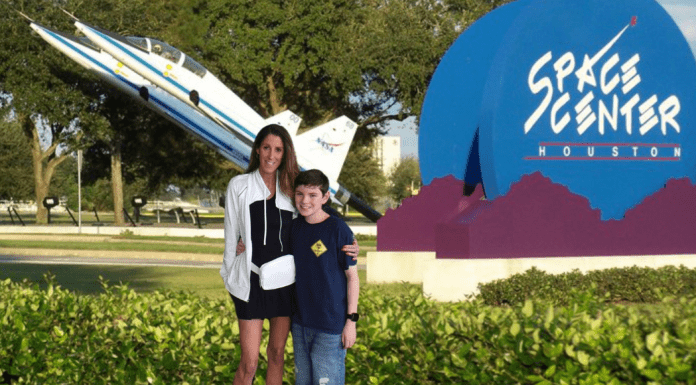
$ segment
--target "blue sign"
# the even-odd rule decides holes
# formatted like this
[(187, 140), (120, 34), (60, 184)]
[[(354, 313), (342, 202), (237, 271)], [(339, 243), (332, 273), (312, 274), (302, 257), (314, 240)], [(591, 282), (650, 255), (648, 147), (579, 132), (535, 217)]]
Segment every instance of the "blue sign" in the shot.
[[(453, 171), (439, 166), (446, 151), (441, 149), (438, 155), (428, 151), (428, 140), (420, 149), (421, 168), (426, 183), (441, 172), (473, 175), (471, 169), (478, 169), (488, 199), (506, 194), (512, 184), (523, 176), (537, 171), (588, 199), (592, 207), (600, 209), (603, 219), (620, 219), (626, 211), (662, 187), (668, 179), (687, 176), (696, 181), (696, 132), (695, 119), (696, 61), (680, 30), (661, 6), (652, 0), (535, 0), (513, 3), (487, 15), (475, 24), (487, 25), (486, 18), (509, 20), (502, 33), (474, 44), (460, 37), (442, 60), (442, 77), (459, 69), (479, 71), (465, 75), (466, 80), (484, 79), (479, 102), (457, 77), (450, 83), (438, 78), (441, 73), (439, 66), (424, 102), (420, 135), (456, 138), (460, 147), (471, 145), (478, 129), (478, 159), (470, 159), (471, 149), (457, 155), (467, 166), (455, 163)], [(450, 111), (437, 110), (438, 116), (427, 116), (436, 110), (431, 103), (443, 98), (464, 102), (457, 108), (449, 104)], [(484, 47), (480, 66), (472, 65), (477, 49)], [(458, 119), (466, 123), (461, 127), (448, 123)], [(435, 126), (439, 117), (447, 124)], [(452, 127), (459, 129), (455, 134), (447, 130)]]
[(473, 144), (479, 124), (479, 115), (486, 76), (507, 30), (519, 13), (530, 2), (521, 0), (504, 5), (494, 10), (468, 27), (465, 33), (461, 34), (442, 59), (436, 70), (428, 88), (421, 113), (418, 139), (421, 176), (424, 184), (428, 184), (436, 177), (443, 177), (450, 174), (461, 180), (465, 177), (465, 170), (470, 166), (468, 182), (473, 185), (481, 181), (480, 170), (476, 156), (469, 162), (470, 155), (477, 151)]

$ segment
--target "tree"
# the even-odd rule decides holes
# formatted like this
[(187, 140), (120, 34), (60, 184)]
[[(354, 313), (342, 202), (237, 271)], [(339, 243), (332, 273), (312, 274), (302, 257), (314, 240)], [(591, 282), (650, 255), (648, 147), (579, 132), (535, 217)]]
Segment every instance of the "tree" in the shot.
[[(104, 178), (114, 179), (113, 172), (109, 173), (114, 155), (114, 138), (118, 138), (118, 148), (121, 155), (123, 186), (132, 186), (138, 179), (138, 190), (132, 193), (149, 196), (158, 192), (168, 185), (173, 184), (180, 188), (186, 188), (194, 186), (204, 186), (216, 189), (224, 189), (233, 174), (232, 163), (226, 160), (220, 155), (189, 134), (158, 115), (142, 108), (133, 110), (130, 114), (112, 115), (106, 105), (101, 114), (106, 114), (105, 119), (113, 119), (102, 137), (95, 137), (86, 154), (85, 173), (85, 183), (92, 183)], [(121, 195), (127, 191), (122, 188), (112, 191), (111, 197), (121, 191)], [(117, 99), (121, 95), (115, 95), (110, 99)], [(124, 202), (129, 201), (126, 195)]]
[(353, 144), (350, 151), (352, 156), (348, 157), (340, 174), (339, 179), (344, 187), (361, 198), (369, 205), (374, 206), (380, 198), (384, 196), (386, 192), (386, 179), (384, 175), (380, 170), (378, 161), (373, 157), (373, 151), (371, 146), (361, 146)]
[(10, 121), (0, 117), (0, 199), (26, 200), (31, 199), (34, 191), (32, 175), (32, 163), (30, 142), (23, 133), (17, 121)]
[[(448, 43), (438, 42), (431, 26), (419, 21), (428, 9), (417, 5), (401, 7), (398, 2), (328, 0), (309, 0), (299, 1), (263, 0), (252, 2), (241, 0), (214, 1), (194, 0), (189, 2), (190, 11), (178, 18), (178, 41), (172, 43), (196, 58), (235, 92), (262, 116), (268, 117), (289, 109), (303, 118), (303, 130), (342, 115), (348, 116), (360, 124), (353, 149), (349, 155), (339, 181), (351, 191), (371, 204), (384, 192), (384, 179), (379, 172), (363, 173), (370, 168), (370, 151), (357, 149), (369, 145), (388, 120), (405, 119), (420, 107), (429, 78)], [(401, 112), (392, 111), (401, 105)]]
[(184, 14), (177, 18), (178, 46), (205, 65), (262, 116), (268, 117), (289, 109), (303, 118), (304, 127), (311, 127), (344, 114), (360, 124), (356, 140), (364, 145), (380, 132), (388, 120), (403, 120), (418, 115), (427, 85), (441, 56), (457, 35), (456, 26), (461, 25), (461, 15), (454, 16), (440, 0), (387, 1), (381, 0), (305, 0), (301, 1), (263, 0), (252, 2), (244, 0), (191, 0)]
[[(12, 12), (0, 19), (0, 27), (5, 33), (0, 43), (0, 103), (10, 107), (23, 133), (31, 142), (31, 152), (34, 182), (34, 192), (37, 205), (36, 223), (47, 223), (47, 210), (40, 204), (47, 195), (56, 169), (66, 159), (71, 148), (76, 145), (81, 135), (79, 127), (80, 118), (86, 117), (90, 102), (75, 90), (75, 86), (84, 78), (64, 69), (72, 67), (58, 52), (30, 33), (30, 29), (22, 18)], [(3, 2), (29, 13), (60, 24), (65, 19), (59, 9), (37, 0)]]
[[(301, 116), (306, 126), (314, 126), (344, 114), (355, 119), (359, 115), (348, 100), (352, 90), (362, 87), (361, 75), (354, 71), (347, 71), (356, 58), (350, 50), (339, 49), (347, 45), (346, 38), (351, 21), (362, 18), (364, 13), (355, 1), (323, 0), (286, 1), (276, 0), (263, 0), (251, 2), (243, 0), (200, 1), (190, 1), (191, 16), (180, 18), (179, 29), (187, 32), (180, 34), (180, 48), (197, 58), (262, 116), (268, 117), (289, 109)], [(190, 33), (191, 24), (200, 28), (194, 33)]]
[[(177, 19), (181, 48), (198, 59), (262, 116), (268, 117), (289, 108), (303, 118), (302, 130), (344, 114), (359, 123), (355, 140), (359, 146), (368, 146), (376, 135), (382, 133), (387, 122), (419, 115), (427, 86), (442, 55), (458, 35), (477, 18), (504, 1), (443, 0), (413, 0), (399, 1), (377, 0), (307, 0), (301, 1), (263, 0), (252, 2), (244, 0), (223, 0), (219, 1), (191, 0), (185, 13)], [(357, 164), (365, 156), (350, 152), (347, 163)], [(357, 179), (346, 171), (338, 181), (349, 186), (348, 178)], [(359, 167), (351, 169), (359, 173)]]
[(413, 157), (407, 157), (402, 159), (398, 164), (394, 166), (389, 175), (389, 179), (390, 183), (389, 192), (390, 197), (399, 204), (402, 200), (415, 194), (416, 190), (420, 188), (422, 183), (419, 168), (419, 164), (417, 159)]

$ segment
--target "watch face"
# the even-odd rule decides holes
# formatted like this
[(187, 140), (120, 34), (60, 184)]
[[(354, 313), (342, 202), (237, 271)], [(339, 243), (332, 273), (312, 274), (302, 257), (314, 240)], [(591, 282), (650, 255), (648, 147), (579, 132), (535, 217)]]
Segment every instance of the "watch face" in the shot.
[(359, 314), (357, 313), (347, 314), (347, 319), (349, 319), (354, 322), (357, 322), (359, 318)]

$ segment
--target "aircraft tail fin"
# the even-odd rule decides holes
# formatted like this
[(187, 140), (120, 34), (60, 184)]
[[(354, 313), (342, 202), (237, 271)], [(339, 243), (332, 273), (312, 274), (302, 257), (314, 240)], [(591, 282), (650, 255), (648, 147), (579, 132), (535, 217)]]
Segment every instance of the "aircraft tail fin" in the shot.
[(332, 183), (336, 183), (344, 163), (355, 134), (357, 130), (357, 124), (345, 116), (342, 116), (338, 118), (305, 132), (294, 138), (294, 142), (298, 158), (300, 159), (300, 164), (305, 168), (316, 168), (324, 172)]
[(297, 132), (302, 119), (291, 111), (290, 110), (286, 110), (278, 114), (265, 120), (265, 125), (272, 124), (278, 124), (284, 127), (289, 133), (293, 137), (297, 135)]

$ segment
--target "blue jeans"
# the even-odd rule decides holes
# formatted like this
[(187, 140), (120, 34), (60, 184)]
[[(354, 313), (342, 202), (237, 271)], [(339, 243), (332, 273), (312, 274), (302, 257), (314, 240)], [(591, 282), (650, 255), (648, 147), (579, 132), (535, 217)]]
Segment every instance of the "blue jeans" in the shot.
[(295, 385), (345, 385), (345, 364), (346, 350), (342, 347), (341, 335), (330, 334), (302, 326), (293, 322), (292, 327), (296, 381)]

